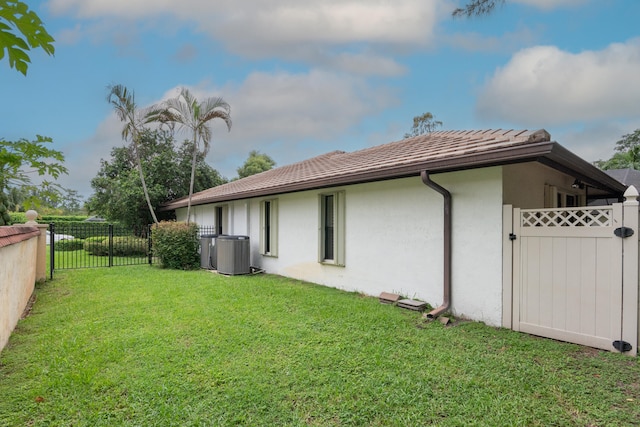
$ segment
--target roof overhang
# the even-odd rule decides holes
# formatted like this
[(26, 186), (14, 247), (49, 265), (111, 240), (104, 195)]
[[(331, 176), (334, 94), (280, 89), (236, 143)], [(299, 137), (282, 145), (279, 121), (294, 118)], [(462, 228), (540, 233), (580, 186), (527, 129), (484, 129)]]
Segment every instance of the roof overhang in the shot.
[[(567, 174), (600, 191), (602, 195), (620, 198), (626, 189), (624, 185), (555, 142), (546, 141), (512, 146), (474, 153), (467, 153), (457, 156), (447, 156), (424, 161), (369, 169), (356, 172), (346, 172), (342, 174), (322, 177), (314, 179), (292, 182), (270, 187), (236, 192), (200, 198), (192, 203), (192, 206), (213, 203), (220, 203), (249, 198), (271, 196), (281, 194), (340, 186), (417, 176), (424, 170), (434, 174), (529, 162), (537, 162)], [(183, 198), (171, 202), (161, 207), (160, 211), (172, 210), (187, 206), (187, 198)]]
[(555, 142), (543, 142), (534, 144), (530, 144), (493, 151), (489, 153), (483, 153), (427, 162), (422, 165), (424, 169), (434, 173), (450, 172), (454, 171), (535, 161), (571, 176), (594, 188), (601, 190), (606, 194), (617, 197), (621, 197), (625, 190), (626, 186), (581, 158)]

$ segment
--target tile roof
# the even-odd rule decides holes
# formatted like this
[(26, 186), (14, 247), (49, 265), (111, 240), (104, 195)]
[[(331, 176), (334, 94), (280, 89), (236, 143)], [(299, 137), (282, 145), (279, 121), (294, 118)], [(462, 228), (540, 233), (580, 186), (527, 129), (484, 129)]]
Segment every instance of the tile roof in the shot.
[(27, 240), (40, 235), (40, 231), (37, 227), (20, 225), (21, 226), (6, 226), (0, 227), (0, 247), (10, 246), (10, 245), (18, 243), (22, 241)]
[(624, 184), (628, 186), (632, 185), (639, 189), (640, 189), (640, 171), (633, 169), (628, 168), (626, 169), (614, 169), (606, 170), (605, 173)]
[[(274, 169), (196, 193), (192, 196), (192, 205), (233, 200), (342, 185), (419, 175), (422, 170), (440, 172), (527, 161), (540, 161), (540, 157), (550, 154), (558, 144), (550, 142), (550, 134), (544, 130), (532, 131), (498, 130), (477, 131), (439, 131), (352, 152), (334, 151), (303, 161)], [(169, 210), (187, 206), (187, 197), (166, 203), (160, 210)], [(561, 148), (559, 163), (569, 161), (583, 160)], [(583, 170), (597, 169), (589, 164), (582, 164)], [(615, 185), (616, 181), (612, 181), (608, 186)], [(586, 183), (590, 181), (582, 176)], [(550, 164), (557, 160), (550, 159)]]

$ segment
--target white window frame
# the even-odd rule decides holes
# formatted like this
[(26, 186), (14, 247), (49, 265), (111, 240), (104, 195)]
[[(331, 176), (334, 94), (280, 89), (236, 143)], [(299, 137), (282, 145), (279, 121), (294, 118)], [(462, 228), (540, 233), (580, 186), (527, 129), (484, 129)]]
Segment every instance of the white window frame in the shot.
[[(333, 192), (319, 194), (318, 247), (318, 261), (323, 264), (341, 266), (345, 266), (345, 236), (346, 232), (345, 228), (346, 218), (346, 196), (345, 191), (337, 191)], [(326, 204), (330, 197), (332, 197), (333, 203), (332, 215), (333, 219), (332, 254), (332, 258), (327, 258), (327, 238), (326, 234), (327, 226)]]
[(229, 215), (229, 208), (226, 204), (224, 205), (216, 205), (214, 209), (214, 222), (215, 234), (221, 235), (228, 234), (229, 222), (228, 223)]
[(572, 206), (567, 206), (567, 196), (574, 198), (576, 207), (585, 206), (586, 204), (586, 198), (584, 193), (579, 193), (576, 191), (565, 189), (560, 189), (556, 186), (547, 184), (545, 186), (545, 208), (557, 208), (574, 207)]
[(278, 199), (269, 199), (261, 201), (260, 206), (260, 253), (265, 256), (278, 257)]

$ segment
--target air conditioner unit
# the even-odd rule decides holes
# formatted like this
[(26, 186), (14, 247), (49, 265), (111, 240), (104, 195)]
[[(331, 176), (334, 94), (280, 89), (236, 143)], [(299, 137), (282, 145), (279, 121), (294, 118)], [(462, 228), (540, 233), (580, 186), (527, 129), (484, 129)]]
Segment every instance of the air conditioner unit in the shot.
[(217, 269), (219, 273), (231, 275), (250, 274), (250, 244), (248, 236), (219, 236), (216, 240), (217, 262)]
[(217, 234), (203, 234), (200, 238), (200, 250), (201, 268), (210, 269), (217, 269), (217, 238), (221, 236)]

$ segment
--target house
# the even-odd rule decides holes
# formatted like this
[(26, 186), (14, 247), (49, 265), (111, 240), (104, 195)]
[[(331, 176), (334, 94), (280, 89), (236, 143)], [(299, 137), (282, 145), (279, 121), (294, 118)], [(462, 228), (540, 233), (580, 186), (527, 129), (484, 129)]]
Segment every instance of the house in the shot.
[(637, 188), (640, 188), (640, 171), (629, 168), (624, 169), (614, 169), (606, 170), (605, 173), (617, 180), (626, 186), (630, 186), (632, 185)]
[[(603, 171), (608, 175), (615, 179), (626, 186), (626, 187), (633, 186), (638, 189), (640, 189), (640, 171), (634, 169), (628, 168), (622, 169), (611, 169)], [(589, 206), (608, 205), (617, 201), (617, 199), (600, 199), (590, 198), (588, 202)]]
[[(193, 194), (191, 220), (203, 226), (215, 226), (217, 233), (250, 236), (251, 264), (272, 273), (375, 296), (384, 291), (422, 300), (445, 311), (496, 326), (503, 326), (503, 285), (505, 266), (504, 205), (520, 208), (544, 208), (582, 206), (591, 198), (619, 199), (625, 190), (624, 185), (553, 141), (546, 131), (487, 130), (483, 131), (439, 131), (353, 152), (336, 151)], [(177, 220), (186, 220), (187, 198), (167, 203), (161, 210), (175, 210)]]

